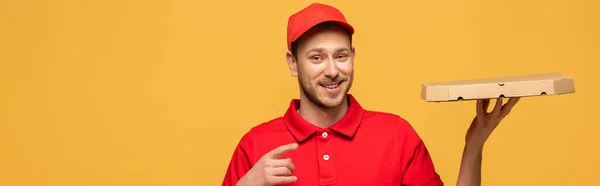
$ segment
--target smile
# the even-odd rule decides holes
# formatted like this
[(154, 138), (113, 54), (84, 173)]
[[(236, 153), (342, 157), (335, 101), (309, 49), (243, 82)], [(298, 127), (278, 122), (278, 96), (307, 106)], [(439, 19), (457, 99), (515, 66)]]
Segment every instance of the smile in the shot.
[(344, 81), (342, 81), (335, 83), (336, 82), (330, 83), (323, 83), (319, 85), (321, 86), (328, 89), (334, 89), (341, 85), (341, 83)]

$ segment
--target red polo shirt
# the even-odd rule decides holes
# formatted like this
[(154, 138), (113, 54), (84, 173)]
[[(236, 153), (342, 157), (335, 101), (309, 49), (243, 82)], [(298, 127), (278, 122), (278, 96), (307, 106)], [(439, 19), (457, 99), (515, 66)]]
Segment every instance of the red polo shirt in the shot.
[(292, 100), (289, 108), (284, 116), (261, 124), (253, 128), (243, 136), (234, 152), (222, 185), (227, 186), (234, 186), (239, 179), (266, 153), (282, 145), (295, 142), (299, 144), (299, 148), (286, 154), (282, 158), (291, 158), (296, 168), (293, 174), (299, 178), (295, 183), (288, 185), (303, 186), (331, 185), (408, 186), (437, 186), (442, 185), (442, 181), (436, 172), (430, 156), (423, 142), (407, 121), (396, 115), (380, 112), (364, 110), (352, 95), (348, 94), (349, 108), (345, 116), (338, 122), (327, 128), (320, 128), (305, 121), (297, 112), (299, 105), (299, 100)]

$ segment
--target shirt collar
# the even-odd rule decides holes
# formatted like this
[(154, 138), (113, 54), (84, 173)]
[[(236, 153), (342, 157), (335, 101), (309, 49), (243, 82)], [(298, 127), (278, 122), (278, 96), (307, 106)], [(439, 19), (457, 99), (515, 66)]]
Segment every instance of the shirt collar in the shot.
[[(284, 120), (287, 128), (298, 142), (301, 142), (305, 140), (320, 129), (319, 127), (310, 123), (302, 118), (297, 112), (300, 103), (300, 99), (293, 99), (291, 102), (289, 107), (284, 116)], [(340, 120), (329, 127), (329, 129), (333, 130), (347, 137), (352, 138), (356, 132), (361, 122), (362, 116), (364, 111), (360, 104), (357, 101), (351, 94), (347, 94), (348, 103), (349, 103), (347, 112)]]

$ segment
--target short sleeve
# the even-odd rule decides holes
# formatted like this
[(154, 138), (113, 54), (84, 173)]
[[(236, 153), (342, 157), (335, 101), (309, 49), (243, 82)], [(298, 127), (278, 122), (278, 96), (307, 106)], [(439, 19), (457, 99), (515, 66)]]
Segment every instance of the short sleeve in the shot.
[(402, 179), (402, 186), (437, 186), (444, 185), (440, 177), (435, 170), (431, 157), (424, 143), (411, 126), (407, 122), (405, 123), (409, 125), (408, 129), (407, 138), (410, 138), (409, 142), (405, 144), (408, 146), (402, 147), (410, 154), (406, 154), (410, 157), (406, 165)]
[(248, 152), (249, 148), (248, 144), (252, 144), (249, 141), (249, 134), (245, 134), (240, 141), (234, 151), (221, 186), (235, 186), (240, 179), (250, 170), (252, 166), (250, 162), (250, 157), (248, 156)]

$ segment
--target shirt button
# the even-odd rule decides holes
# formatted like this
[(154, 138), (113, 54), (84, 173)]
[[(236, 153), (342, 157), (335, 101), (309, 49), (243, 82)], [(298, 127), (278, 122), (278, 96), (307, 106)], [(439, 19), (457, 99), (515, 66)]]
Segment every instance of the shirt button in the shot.
[(328, 134), (327, 132), (323, 132), (322, 135), (323, 138), (327, 138)]
[(323, 157), (324, 160), (329, 160), (330, 159), (329, 155), (325, 154)]

